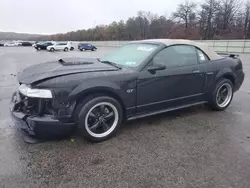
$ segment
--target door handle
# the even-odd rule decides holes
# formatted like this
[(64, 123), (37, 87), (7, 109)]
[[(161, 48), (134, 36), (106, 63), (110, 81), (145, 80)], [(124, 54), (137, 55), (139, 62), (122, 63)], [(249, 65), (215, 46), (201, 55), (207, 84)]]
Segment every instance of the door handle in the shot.
[(198, 70), (193, 70), (193, 73), (200, 73), (200, 70), (196, 69)]

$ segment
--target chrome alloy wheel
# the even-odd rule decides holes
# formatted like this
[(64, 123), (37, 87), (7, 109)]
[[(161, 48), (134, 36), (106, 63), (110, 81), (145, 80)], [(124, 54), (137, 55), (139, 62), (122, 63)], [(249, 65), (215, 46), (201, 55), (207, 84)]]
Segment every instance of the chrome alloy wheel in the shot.
[(88, 112), (85, 119), (85, 127), (87, 132), (92, 136), (97, 138), (101, 138), (109, 135), (115, 129), (117, 125), (119, 120), (119, 116), (117, 108), (112, 104), (108, 102), (102, 102), (93, 106)]
[(232, 98), (233, 94), (233, 90), (231, 85), (227, 83), (226, 83), (222, 85), (221, 85), (217, 91), (216, 96), (216, 102), (219, 107), (222, 108), (226, 107), (230, 102)]

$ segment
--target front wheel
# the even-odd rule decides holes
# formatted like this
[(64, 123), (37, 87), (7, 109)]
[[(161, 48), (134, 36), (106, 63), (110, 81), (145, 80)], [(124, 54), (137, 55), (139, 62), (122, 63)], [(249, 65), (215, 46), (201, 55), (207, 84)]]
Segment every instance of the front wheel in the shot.
[(114, 136), (119, 128), (122, 121), (123, 115), (121, 106), (118, 101), (113, 98), (106, 96), (98, 96), (96, 97), (87, 99), (80, 104), (79, 104), (77, 112), (77, 122), (80, 129), (83, 135), (86, 139), (90, 141), (97, 142), (104, 141)]
[(230, 104), (233, 98), (234, 91), (233, 90), (233, 83), (229, 80), (224, 78), (222, 79), (221, 79), (217, 82), (210, 98), (209, 105), (213, 110), (222, 111), (220, 110), (225, 110)]
[(64, 51), (67, 52), (68, 50), (67, 46), (65, 49), (64, 47)]
[(53, 52), (56, 50), (53, 48), (51, 48), (50, 51)]

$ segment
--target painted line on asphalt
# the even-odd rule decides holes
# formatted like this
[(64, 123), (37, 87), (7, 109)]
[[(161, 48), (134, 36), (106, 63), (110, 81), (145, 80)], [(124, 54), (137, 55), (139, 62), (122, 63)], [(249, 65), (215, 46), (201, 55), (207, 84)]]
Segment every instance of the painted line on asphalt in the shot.
[(10, 87), (17, 86), (17, 84), (12, 84), (10, 85), (0, 85), (0, 88), (5, 88)]
[(238, 91), (250, 93), (250, 90), (239, 89), (241, 90)]

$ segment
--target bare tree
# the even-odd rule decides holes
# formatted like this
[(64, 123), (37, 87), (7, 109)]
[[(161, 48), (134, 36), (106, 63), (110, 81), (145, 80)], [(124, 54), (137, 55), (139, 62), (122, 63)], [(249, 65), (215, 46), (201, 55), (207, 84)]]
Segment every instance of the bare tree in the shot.
[(181, 4), (178, 5), (177, 11), (173, 13), (173, 17), (179, 19), (180, 19), (180, 21), (184, 22), (186, 30), (188, 28), (190, 24), (195, 18), (195, 12), (196, 4), (193, 2), (185, 1), (185, 3)]
[(215, 0), (205, 0), (203, 4), (201, 5), (201, 9), (199, 13), (200, 19), (200, 24), (201, 34), (202, 39), (213, 39), (215, 34), (216, 28), (216, 14), (218, 13), (219, 9), (219, 1)]
[(244, 19), (245, 17), (244, 22), (244, 38), (249, 38), (250, 36), (250, 0), (249, 0), (245, 3), (244, 12)]
[(218, 24), (219, 29), (223, 29), (225, 30), (229, 28), (233, 24), (235, 17), (239, 10), (240, 6), (239, 7), (240, 3), (239, 0), (222, 0), (220, 3), (219, 8), (218, 15), (217, 15), (219, 23)]

